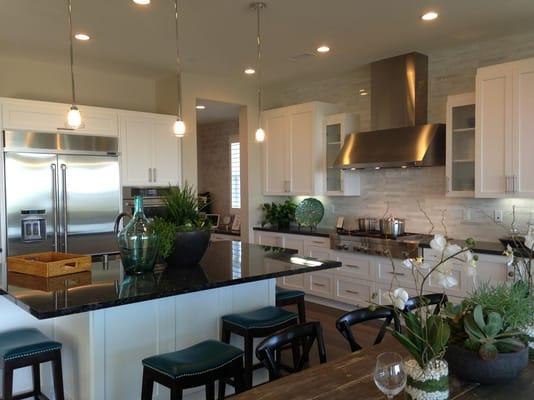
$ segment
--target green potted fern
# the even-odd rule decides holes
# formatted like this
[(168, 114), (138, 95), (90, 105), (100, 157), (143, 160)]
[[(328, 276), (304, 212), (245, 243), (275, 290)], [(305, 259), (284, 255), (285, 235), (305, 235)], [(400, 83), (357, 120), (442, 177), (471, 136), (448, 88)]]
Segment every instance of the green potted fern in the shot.
[(199, 210), (199, 206), (197, 194), (193, 187), (186, 183), (181, 187), (170, 187), (165, 195), (165, 202), (166, 208), (165, 217), (159, 217), (154, 220), (153, 225), (160, 239), (159, 246), (160, 256), (164, 258), (167, 264), (171, 267), (198, 265), (209, 245), (211, 233), (209, 221), (200, 214)]

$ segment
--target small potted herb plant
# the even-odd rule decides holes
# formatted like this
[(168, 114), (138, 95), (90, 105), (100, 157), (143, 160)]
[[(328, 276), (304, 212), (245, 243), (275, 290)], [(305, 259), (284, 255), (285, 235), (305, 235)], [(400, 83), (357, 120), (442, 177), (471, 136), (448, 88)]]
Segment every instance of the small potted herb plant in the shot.
[(157, 217), (153, 222), (153, 226), (160, 239), (159, 248), (160, 256), (164, 258), (168, 265), (172, 267), (198, 265), (209, 245), (211, 235), (209, 222), (200, 214), (198, 198), (195, 189), (187, 183), (181, 187), (170, 187), (165, 195), (166, 213), (166, 217)]
[(463, 380), (485, 384), (491, 384), (507, 382), (516, 378), (528, 363), (528, 348), (519, 328), (533, 319), (532, 296), (527, 294), (527, 288), (522, 281), (512, 285), (502, 284), (492, 286), (484, 283), (459, 305), (447, 304), (446, 311), (452, 332), (446, 357), (452, 371)]
[(261, 208), (264, 213), (262, 222), (262, 226), (269, 224), (273, 227), (279, 229), (289, 229), (291, 222), (295, 222), (295, 213), (297, 205), (290, 200), (287, 200), (282, 203), (275, 203), (275, 202), (263, 204)]

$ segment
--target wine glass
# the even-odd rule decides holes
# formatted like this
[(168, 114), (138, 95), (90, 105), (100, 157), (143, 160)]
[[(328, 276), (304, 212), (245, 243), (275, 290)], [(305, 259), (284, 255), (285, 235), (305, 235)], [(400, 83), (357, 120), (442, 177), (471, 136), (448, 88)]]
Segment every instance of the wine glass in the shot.
[(386, 352), (380, 354), (377, 358), (376, 366), (374, 374), (374, 381), (379, 390), (386, 395), (387, 399), (391, 399), (402, 391), (405, 387), (407, 378), (402, 357), (398, 353), (390, 352)]

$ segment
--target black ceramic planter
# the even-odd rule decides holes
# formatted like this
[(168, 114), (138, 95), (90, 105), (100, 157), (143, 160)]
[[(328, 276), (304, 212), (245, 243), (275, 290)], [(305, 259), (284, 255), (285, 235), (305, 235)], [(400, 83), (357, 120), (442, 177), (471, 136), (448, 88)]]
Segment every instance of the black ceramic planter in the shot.
[(172, 268), (176, 267), (197, 265), (201, 260), (209, 245), (211, 233), (209, 230), (198, 230), (200, 231), (182, 232), (177, 232), (173, 252), (166, 260), (168, 266)]
[(462, 380), (484, 384), (499, 384), (509, 382), (517, 378), (528, 363), (529, 352), (527, 347), (518, 352), (510, 353), (499, 353), (496, 359), (488, 361), (481, 359), (477, 353), (460, 346), (452, 345), (448, 347), (445, 358), (449, 365), (450, 371)]

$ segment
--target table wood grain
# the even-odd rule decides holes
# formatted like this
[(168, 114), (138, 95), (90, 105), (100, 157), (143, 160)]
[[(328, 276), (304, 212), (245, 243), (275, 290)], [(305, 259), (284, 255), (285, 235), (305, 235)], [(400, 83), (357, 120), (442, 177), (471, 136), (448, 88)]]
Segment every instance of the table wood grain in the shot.
[[(237, 400), (312, 400), (353, 400), (357, 399), (374, 400), (382, 400), (386, 398), (376, 387), (373, 380), (373, 375), (377, 354), (391, 350), (408, 357), (406, 350), (398, 344), (393, 346), (381, 344), (355, 353), (349, 354), (338, 359), (321, 365), (317, 365), (303, 371), (257, 387), (233, 398)], [(519, 379), (509, 384), (497, 386), (482, 386), (462, 382), (454, 377), (450, 377), (450, 400), (473, 400), (477, 399), (494, 400), (512, 399), (517, 400), (534, 398), (534, 364), (530, 361), (528, 366)], [(402, 393), (395, 399), (404, 399)]]

